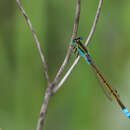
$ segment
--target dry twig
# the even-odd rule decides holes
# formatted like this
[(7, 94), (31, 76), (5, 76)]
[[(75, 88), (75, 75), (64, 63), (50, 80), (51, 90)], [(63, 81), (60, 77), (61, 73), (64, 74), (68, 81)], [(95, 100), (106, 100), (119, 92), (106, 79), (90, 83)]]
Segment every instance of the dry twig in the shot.
[(25, 19), (27, 23), (28, 24), (33, 36), (37, 47), (40, 54), (40, 55), (42, 62), (45, 74), (46, 79), (48, 82), (49, 87), (50, 85), (50, 79), (49, 78), (48, 71), (45, 59), (42, 49), (40, 45), (40, 43), (34, 30), (30, 20), (28, 16), (27, 15), (27, 14), (22, 6), (20, 2), (20, 0), (16, 0), (16, 2), (20, 10), (25, 18)]
[(49, 86), (46, 90), (43, 103), (41, 108), (40, 115), (39, 120), (38, 118), (37, 129), (35, 130), (42, 130), (44, 127), (44, 122), (46, 115), (49, 101), (51, 97), (52, 93), (52, 92), (50, 87)]

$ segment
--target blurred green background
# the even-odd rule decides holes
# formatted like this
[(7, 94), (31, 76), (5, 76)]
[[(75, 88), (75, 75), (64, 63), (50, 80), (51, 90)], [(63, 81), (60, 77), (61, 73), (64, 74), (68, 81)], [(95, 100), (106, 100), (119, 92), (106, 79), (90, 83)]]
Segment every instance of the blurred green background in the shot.
[[(0, 3), (0, 127), (3, 130), (35, 130), (40, 109), (43, 99), (45, 89), (47, 84), (44, 75), (41, 60), (31, 33), (25, 20), (18, 8), (15, 1), (7, 0), (1, 0)], [(96, 76), (87, 63), (85, 63), (84, 59), (81, 59), (79, 63), (63, 86), (52, 99), (49, 105), (47, 117), (45, 123), (45, 130), (103, 130), (130, 130), (129, 120), (124, 115), (119, 106), (114, 102), (110, 102), (104, 94), (97, 80)], [(89, 47), (89, 51), (95, 62), (104, 76), (110, 83), (114, 87), (119, 90), (122, 101), (125, 103), (130, 111), (130, 68), (129, 70), (130, 62), (130, 0), (121, 1), (123, 0), (108, 0), (104, 2), (99, 22), (97, 26), (96, 31)], [(72, 32), (75, 15), (76, 0), (42, 0), (32, 1), (22, 0), (22, 3), (25, 10), (30, 18), (43, 48), (48, 66), (50, 76), (52, 81), (63, 61), (68, 47)], [(99, 0), (82, 0), (82, 4), (80, 21), (78, 35), (83, 37), (85, 42), (91, 28), (98, 4)], [(74, 54), (72, 54), (67, 70), (75, 58)]]

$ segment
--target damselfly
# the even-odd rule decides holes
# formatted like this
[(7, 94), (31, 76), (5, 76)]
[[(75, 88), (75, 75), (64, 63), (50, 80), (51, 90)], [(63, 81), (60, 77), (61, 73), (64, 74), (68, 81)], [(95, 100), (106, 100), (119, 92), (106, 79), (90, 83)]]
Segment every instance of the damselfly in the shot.
[(130, 118), (130, 114), (127, 109), (121, 101), (117, 93), (117, 91), (113, 90), (108, 83), (104, 78), (101, 73), (100, 73), (98, 69), (92, 60), (87, 49), (85, 47), (81, 42), (82, 38), (81, 37), (74, 39), (72, 43), (72, 46), (75, 53), (77, 53), (78, 56), (79, 54), (85, 58), (85, 59), (92, 68), (96, 73), (98, 77), (103, 84), (110, 95), (114, 96), (113, 97), (117, 102), (127, 117)]

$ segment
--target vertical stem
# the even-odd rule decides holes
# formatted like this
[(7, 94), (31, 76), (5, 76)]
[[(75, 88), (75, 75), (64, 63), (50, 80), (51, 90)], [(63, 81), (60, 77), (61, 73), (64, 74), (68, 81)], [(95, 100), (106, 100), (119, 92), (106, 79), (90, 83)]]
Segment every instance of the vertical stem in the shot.
[(35, 130), (42, 130), (44, 126), (44, 123), (46, 116), (48, 105), (49, 102), (51, 97), (51, 89), (48, 87), (46, 90), (43, 103), (41, 109), (40, 113), (40, 117), (37, 124), (37, 129)]

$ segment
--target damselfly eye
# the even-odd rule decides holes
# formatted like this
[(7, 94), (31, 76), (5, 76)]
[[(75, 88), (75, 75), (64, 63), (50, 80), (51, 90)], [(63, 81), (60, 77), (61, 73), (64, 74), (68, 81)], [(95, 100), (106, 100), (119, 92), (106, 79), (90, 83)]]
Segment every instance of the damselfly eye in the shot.
[(73, 44), (77, 43), (76, 42), (75, 38), (72, 43)]
[(83, 40), (83, 38), (81, 37), (78, 39)]

